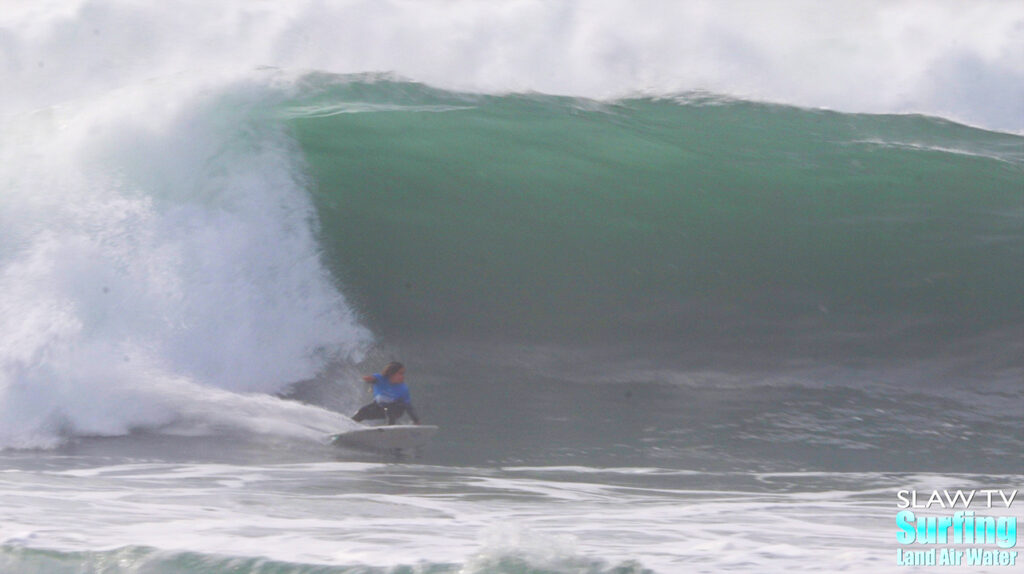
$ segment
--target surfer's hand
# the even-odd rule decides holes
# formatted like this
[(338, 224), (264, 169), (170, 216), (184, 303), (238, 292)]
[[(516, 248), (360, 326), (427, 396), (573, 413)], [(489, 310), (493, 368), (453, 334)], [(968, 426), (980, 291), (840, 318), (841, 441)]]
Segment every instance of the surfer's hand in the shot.
[(367, 375), (362, 377), (363, 382), (370, 383), (374, 381), (374, 377), (371, 375)]

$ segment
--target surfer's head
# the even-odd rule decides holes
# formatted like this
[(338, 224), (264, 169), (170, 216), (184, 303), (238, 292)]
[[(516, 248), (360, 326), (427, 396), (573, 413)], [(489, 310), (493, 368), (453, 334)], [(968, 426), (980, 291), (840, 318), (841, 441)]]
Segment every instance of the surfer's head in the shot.
[(393, 383), (400, 383), (404, 382), (405, 366), (398, 362), (389, 362), (384, 368), (381, 373), (382, 376)]

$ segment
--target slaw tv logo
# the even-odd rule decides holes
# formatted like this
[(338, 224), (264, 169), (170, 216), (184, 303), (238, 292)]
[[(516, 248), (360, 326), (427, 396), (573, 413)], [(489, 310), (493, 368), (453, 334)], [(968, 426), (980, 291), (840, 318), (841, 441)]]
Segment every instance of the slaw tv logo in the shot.
[(1017, 546), (1017, 516), (1008, 514), (1017, 498), (1018, 490), (985, 489), (981, 490), (935, 490), (922, 492), (914, 490), (901, 490), (897, 492), (897, 542), (902, 546), (897, 549), (897, 564), (903, 566), (1018, 566), (1018, 551), (1008, 550)]

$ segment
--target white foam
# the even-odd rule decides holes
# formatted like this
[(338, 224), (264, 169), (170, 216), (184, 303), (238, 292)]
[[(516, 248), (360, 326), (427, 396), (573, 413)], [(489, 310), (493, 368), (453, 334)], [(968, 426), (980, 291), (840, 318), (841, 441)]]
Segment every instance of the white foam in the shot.
[(113, 435), (190, 420), (197, 426), (289, 427), (302, 418), (325, 418), (323, 413), (294, 414), (295, 406), (276, 399), (227, 393), (269, 393), (316, 374), (328, 360), (358, 359), (370, 340), (323, 267), (315, 235), (316, 223), (299, 154), (289, 138), (260, 114), (276, 93), (260, 84), (242, 83), (216, 89), (183, 81), (138, 86), (9, 121), (11, 138), (1, 144), (4, 209), (0, 269), (0, 447), (52, 446), (65, 434)]
[[(317, 462), (279, 465), (133, 463), (88, 469), (24, 471), (0, 479), (0, 539), (12, 545), (68, 551), (141, 546), (177, 551), (382, 569), (423, 563), (462, 564), (464, 572), (489, 572), (512, 560), (550, 571), (612, 571), (614, 565), (635, 563), (659, 573), (690, 571), (820, 572), (824, 563), (832, 569), (855, 572), (899, 572), (904, 569), (891, 560), (894, 490), (921, 480), (931, 489), (945, 484), (970, 485), (1018, 484), (1020, 476), (984, 477), (863, 473), (788, 473), (806, 487), (760, 490), (694, 490), (689, 476), (656, 488), (636, 488), (611, 480), (599, 489), (571, 480), (550, 480), (538, 491), (536, 479), (507, 475), (504, 470), (365, 463)], [(834, 483), (849, 484), (850, 490), (819, 490)], [(1004, 512), (1020, 517), (1019, 507)]]

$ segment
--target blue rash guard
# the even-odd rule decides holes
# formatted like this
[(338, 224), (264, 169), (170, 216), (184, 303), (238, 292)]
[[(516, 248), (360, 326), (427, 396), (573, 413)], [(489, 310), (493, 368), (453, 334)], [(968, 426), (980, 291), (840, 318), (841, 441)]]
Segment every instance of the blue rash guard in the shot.
[(392, 383), (386, 378), (379, 374), (373, 374), (375, 381), (372, 387), (375, 402), (384, 404), (393, 403), (399, 403), (407, 405), (411, 405), (411, 395), (408, 386), (404, 383)]

